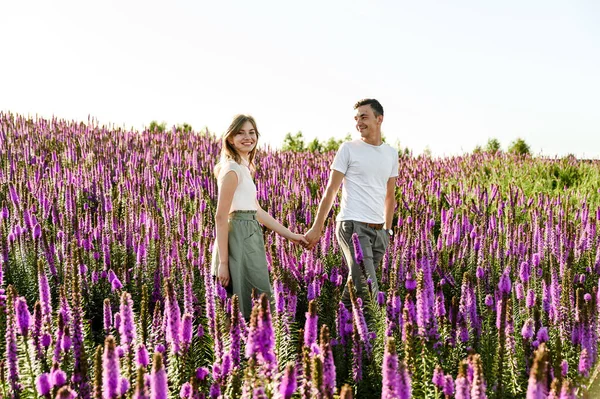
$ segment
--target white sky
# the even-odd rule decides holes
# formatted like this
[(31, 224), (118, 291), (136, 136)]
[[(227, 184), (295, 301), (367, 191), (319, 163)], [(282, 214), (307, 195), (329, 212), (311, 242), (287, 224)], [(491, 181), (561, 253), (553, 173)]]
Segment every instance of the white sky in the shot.
[(2, 3), (0, 30), (0, 109), (26, 114), (85, 120), (91, 114), (101, 122), (141, 128), (152, 120), (165, 121), (170, 125), (186, 122), (199, 129), (205, 126), (221, 134), (236, 112), (255, 115), (264, 140), (279, 147), (286, 132), (302, 131), (307, 141), (354, 134), (353, 105), (360, 98), (376, 97), (386, 109), (383, 130), (389, 144), (398, 140), (418, 154), (428, 147), (434, 155), (452, 155), (470, 151), (478, 144), (484, 145), (491, 136), (499, 139), (505, 149), (517, 136), (525, 139), (535, 153), (600, 158), (600, 2), (594, 0), (536, 1), (532, 0), (384, 1), (331, 0), (271, 1), (44, 1), (10, 0)]

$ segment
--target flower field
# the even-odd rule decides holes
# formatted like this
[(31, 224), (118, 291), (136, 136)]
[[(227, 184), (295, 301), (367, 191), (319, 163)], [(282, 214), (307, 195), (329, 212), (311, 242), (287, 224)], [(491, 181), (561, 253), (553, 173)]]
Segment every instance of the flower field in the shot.
[[(395, 234), (379, 271), (380, 294), (361, 299), (353, 296), (351, 309), (339, 303), (347, 272), (334, 237), (334, 215), (330, 218), (320, 244), (310, 252), (266, 231), (265, 238), (274, 294), (271, 304), (265, 296), (257, 298), (251, 319), (246, 323), (236, 304), (209, 274), (217, 191), (212, 169), (220, 154), (220, 143), (212, 134), (138, 131), (56, 119), (32, 119), (0, 112), (0, 334), (0, 397), (13, 398), (300, 398), (560, 398), (593, 397), (597, 389), (598, 340), (600, 333), (600, 162), (477, 154), (451, 158), (401, 157), (397, 189), (398, 206), (394, 219)], [(281, 152), (266, 149), (258, 153), (255, 178), (262, 207), (295, 232), (307, 232), (328, 179), (333, 153)]]

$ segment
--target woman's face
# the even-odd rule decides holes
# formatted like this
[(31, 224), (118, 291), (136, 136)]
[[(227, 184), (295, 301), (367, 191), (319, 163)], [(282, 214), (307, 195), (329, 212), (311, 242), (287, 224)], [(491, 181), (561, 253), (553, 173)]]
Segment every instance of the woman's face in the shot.
[(247, 156), (256, 146), (258, 137), (256, 131), (254, 127), (250, 121), (246, 121), (238, 132), (234, 134), (228, 138), (229, 143), (232, 145), (241, 156)]

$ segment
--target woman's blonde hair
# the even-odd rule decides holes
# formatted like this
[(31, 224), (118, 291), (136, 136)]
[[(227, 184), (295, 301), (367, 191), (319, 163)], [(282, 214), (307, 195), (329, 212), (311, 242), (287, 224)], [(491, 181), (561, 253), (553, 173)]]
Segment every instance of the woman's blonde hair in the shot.
[(215, 174), (217, 177), (222, 163), (228, 160), (234, 160), (236, 163), (241, 164), (241, 157), (233, 145), (227, 140), (238, 133), (246, 122), (250, 122), (255, 130), (257, 138), (257, 142), (255, 146), (249, 154), (249, 168), (254, 171), (254, 164), (253, 162), (257, 151), (258, 143), (258, 139), (260, 136), (255, 120), (252, 116), (243, 114), (238, 114), (233, 119), (226, 132), (222, 137), (221, 161), (215, 166)]

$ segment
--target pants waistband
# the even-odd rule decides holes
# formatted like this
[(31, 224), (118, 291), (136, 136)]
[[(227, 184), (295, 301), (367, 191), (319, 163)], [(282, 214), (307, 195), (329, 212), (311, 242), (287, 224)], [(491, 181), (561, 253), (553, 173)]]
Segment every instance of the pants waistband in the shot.
[(229, 215), (229, 219), (242, 220), (257, 220), (256, 215), (257, 211), (255, 210), (239, 210), (237, 211), (231, 212)]
[(376, 230), (380, 230), (384, 228), (384, 223), (378, 223), (380, 224), (375, 223), (371, 223), (356, 221), (352, 221), (355, 223), (356, 223), (372, 228)]

